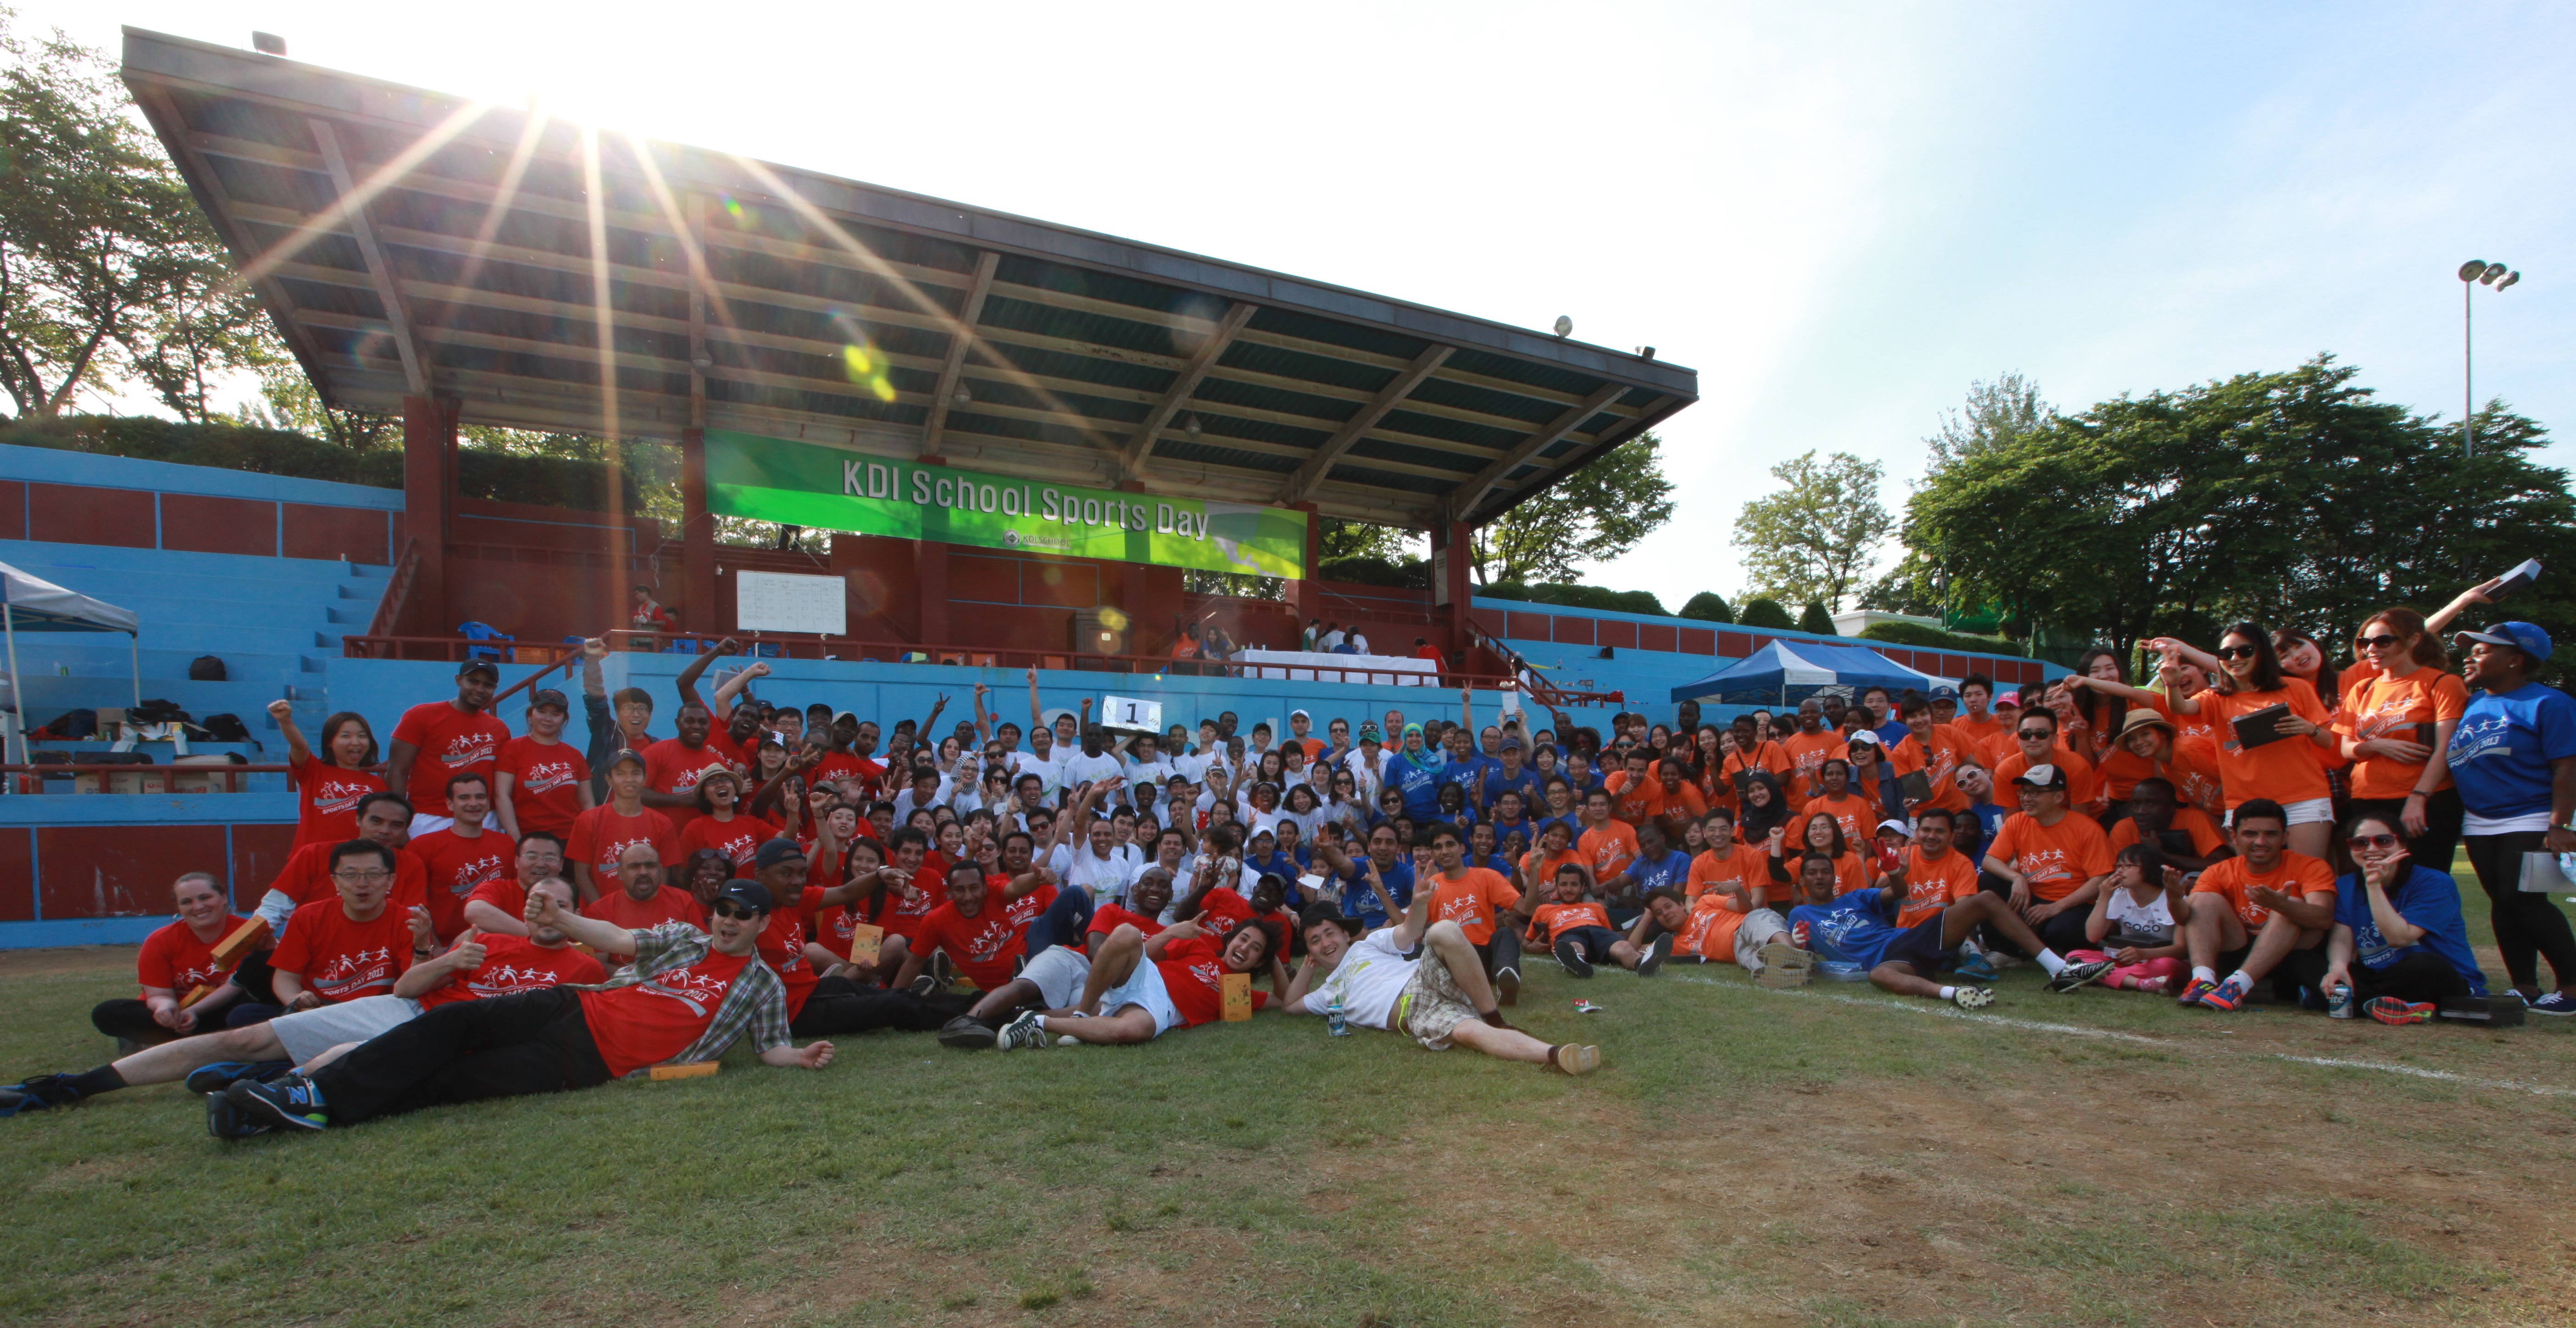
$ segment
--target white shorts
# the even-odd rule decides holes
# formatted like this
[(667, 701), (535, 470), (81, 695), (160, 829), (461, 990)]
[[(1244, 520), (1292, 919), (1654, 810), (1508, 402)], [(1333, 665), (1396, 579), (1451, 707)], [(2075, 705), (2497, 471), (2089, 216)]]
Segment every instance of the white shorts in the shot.
[[(2295, 826), (2305, 824), (2332, 824), (2335, 818), (2331, 798), (2318, 798), (2282, 804), (2285, 814), (2285, 826)], [(2228, 828), (2235, 828), (2235, 811), (2230, 809), (2225, 822)]]
[(285, 1050), (287, 1057), (299, 1066), (343, 1043), (367, 1041), (419, 1017), (423, 1007), (417, 1001), (390, 995), (372, 996), (279, 1016), (266, 1025)]
[(1121, 985), (1104, 993), (1098, 1007), (1102, 1015), (1114, 1015), (1127, 1006), (1137, 1006), (1149, 1012), (1155, 1020), (1154, 1037), (1181, 1025), (1183, 1021), (1170, 998), (1158, 966), (1140, 955), (1135, 972)]
[(1749, 972), (1757, 971), (1762, 967), (1758, 952), (1770, 939), (1787, 935), (1788, 927), (1781, 914), (1767, 907), (1749, 911), (1739, 925), (1733, 943), (1733, 951), (1736, 963)]
[(1055, 945), (1029, 960), (1017, 977), (1038, 985), (1042, 1009), (1066, 1009), (1074, 1007), (1079, 1002), (1089, 977), (1090, 962), (1083, 952), (1067, 945)]

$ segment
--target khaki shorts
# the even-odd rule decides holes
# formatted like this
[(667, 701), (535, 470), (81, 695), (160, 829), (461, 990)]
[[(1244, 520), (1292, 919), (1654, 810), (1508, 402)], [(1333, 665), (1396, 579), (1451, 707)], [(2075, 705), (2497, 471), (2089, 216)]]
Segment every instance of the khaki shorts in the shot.
[(1394, 1023), (1426, 1049), (1437, 1051), (1449, 1049), (1452, 1031), (1461, 1023), (1480, 1018), (1468, 998), (1436, 954), (1426, 947), (1423, 957), (1397, 999)]

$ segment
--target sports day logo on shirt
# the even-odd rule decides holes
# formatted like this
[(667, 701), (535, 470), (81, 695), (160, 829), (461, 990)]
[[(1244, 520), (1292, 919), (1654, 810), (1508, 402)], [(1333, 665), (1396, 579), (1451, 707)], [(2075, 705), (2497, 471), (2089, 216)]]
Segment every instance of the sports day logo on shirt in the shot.
[(976, 928), (965, 940), (969, 962), (989, 962), (997, 959), (1017, 931), (1007, 919), (988, 914), (975, 920)]
[(550, 760), (527, 765), (520, 786), (523, 791), (532, 794), (543, 794), (577, 782), (570, 760)]
[(388, 947), (371, 950), (362, 949), (332, 956), (319, 973), (306, 976), (312, 990), (331, 1001), (340, 1001), (362, 993), (372, 987), (390, 988), (394, 980), (392, 952)]
[(2035, 848), (2018, 855), (2015, 865), (2026, 878), (2051, 881), (2071, 878), (2072, 874), (2066, 854), (2063, 850), (2051, 848)]
[(2465, 714), (2454, 731), (2447, 752), (2448, 763), (2456, 765), (2492, 757), (2511, 759), (2514, 750), (2509, 742), (2513, 722), (2509, 715), (2489, 712)]
[(458, 865), (454, 870), (449, 889), (454, 896), (463, 897), (483, 885), (499, 879), (503, 872), (503, 859), (497, 851), (489, 855)]
[(328, 815), (353, 812), (359, 800), (376, 789), (367, 783), (326, 779), (317, 786), (313, 800), (313, 807), (317, 813)]
[(541, 990), (561, 983), (561, 977), (552, 969), (504, 964), (496, 968), (488, 965), (466, 979), (465, 986), (477, 999)]
[(476, 765), (493, 763), (496, 759), (498, 739), (487, 731), (456, 735), (439, 759), (451, 774)]
[(634, 990), (677, 1000), (688, 1006), (696, 1018), (706, 1018), (720, 1001), (729, 984), (727, 979), (701, 971), (698, 965), (689, 965), (656, 976), (635, 986)]

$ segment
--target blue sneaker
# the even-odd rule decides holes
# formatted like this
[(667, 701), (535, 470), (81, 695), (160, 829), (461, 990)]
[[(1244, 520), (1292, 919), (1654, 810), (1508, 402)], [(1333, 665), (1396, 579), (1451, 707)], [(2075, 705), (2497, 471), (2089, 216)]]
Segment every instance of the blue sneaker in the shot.
[(1977, 955), (1957, 965), (1954, 970), (1956, 976), (1969, 982), (1978, 983), (1991, 983), (2000, 980), (2000, 972), (1982, 955)]
[(82, 1100), (82, 1094), (72, 1084), (73, 1076), (61, 1074), (50, 1074), (32, 1077), (21, 1083), (0, 1087), (0, 1118), (48, 1109), (75, 1105)]
[(2576, 1016), (2576, 1002), (2560, 992), (2553, 991), (2536, 998), (2527, 998), (2529, 1013), (2547, 1016)]
[(307, 1077), (290, 1073), (268, 1083), (245, 1080), (236, 1081), (226, 1089), (226, 1096), (247, 1119), (307, 1130), (321, 1130), (329, 1123), (328, 1110), (318, 1089)]
[(233, 1083), (244, 1079), (265, 1082), (292, 1069), (292, 1061), (225, 1061), (208, 1064), (192, 1071), (185, 1080), (186, 1091), (202, 1094), (222, 1094)]
[(272, 1132), (276, 1127), (262, 1121), (251, 1119), (229, 1099), (228, 1092), (219, 1091), (206, 1094), (207, 1126), (210, 1135), (219, 1139), (234, 1139), (254, 1137)]

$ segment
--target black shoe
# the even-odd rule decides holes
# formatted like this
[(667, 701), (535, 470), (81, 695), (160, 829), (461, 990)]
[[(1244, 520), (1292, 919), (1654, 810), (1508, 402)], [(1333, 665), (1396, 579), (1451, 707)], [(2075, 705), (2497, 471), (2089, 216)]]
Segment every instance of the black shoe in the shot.
[(1669, 958), (1673, 948), (1675, 937), (1669, 933), (1659, 937), (1649, 945), (1639, 961), (1636, 972), (1639, 977), (1652, 977)]
[(193, 1071), (187, 1076), (184, 1086), (190, 1092), (204, 1094), (221, 1094), (237, 1081), (246, 1080), (265, 1082), (293, 1069), (292, 1061), (225, 1061), (208, 1064)]
[(994, 1048), (998, 1035), (994, 1028), (970, 1016), (962, 1015), (944, 1025), (936, 1036), (940, 1044), (949, 1048), (965, 1050), (984, 1050)]
[(1587, 979), (1594, 975), (1593, 965), (1584, 958), (1580, 947), (1571, 937), (1560, 939), (1553, 947), (1553, 955), (1572, 977)]
[(46, 1074), (32, 1077), (21, 1083), (0, 1087), (0, 1118), (49, 1109), (73, 1106), (83, 1100), (83, 1096), (73, 1084), (74, 1076), (62, 1074)]
[(1496, 992), (1498, 1005), (1502, 1007), (1516, 1007), (1521, 984), (1521, 977), (1515, 967), (1506, 967), (1496, 973), (1493, 984)]
[(227, 1092), (217, 1091), (206, 1093), (207, 1127), (210, 1135), (219, 1139), (234, 1139), (254, 1137), (274, 1132), (275, 1126), (248, 1117), (230, 1099)]
[(318, 1089), (306, 1076), (289, 1073), (272, 1082), (237, 1081), (226, 1090), (227, 1097), (247, 1119), (318, 1132), (328, 1124), (328, 1110)]
[(926, 998), (933, 995), (944, 989), (945, 985), (938, 977), (928, 973), (924, 973), (916, 978), (908, 989), (915, 996)]

